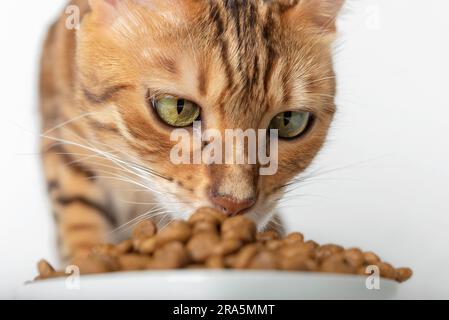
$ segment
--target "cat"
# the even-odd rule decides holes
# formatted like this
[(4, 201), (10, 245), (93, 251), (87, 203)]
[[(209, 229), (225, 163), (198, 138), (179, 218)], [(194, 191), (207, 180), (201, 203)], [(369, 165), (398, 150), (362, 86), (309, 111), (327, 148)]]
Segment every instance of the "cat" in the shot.
[[(308, 167), (324, 143), (335, 112), (336, 81), (333, 67), (332, 46), (336, 33), (336, 18), (345, 0), (73, 0), (68, 4), (79, 11), (80, 24), (70, 29), (65, 11), (49, 30), (43, 50), (40, 82), (41, 146), (42, 160), (50, 198), (57, 226), (61, 260), (66, 261), (103, 242), (118, 242), (128, 228), (144, 218), (153, 218), (161, 225), (168, 223), (172, 217), (187, 218), (195, 209), (206, 206), (216, 207), (228, 215), (244, 214), (257, 222), (260, 229), (279, 224), (276, 214), (276, 205), (291, 181)], [(168, 157), (175, 142), (170, 140), (170, 132), (179, 127), (191, 130), (193, 121), (200, 121), (203, 128), (226, 129), (278, 129), (279, 138), (277, 172), (273, 175), (259, 175), (258, 164), (173, 164)]]

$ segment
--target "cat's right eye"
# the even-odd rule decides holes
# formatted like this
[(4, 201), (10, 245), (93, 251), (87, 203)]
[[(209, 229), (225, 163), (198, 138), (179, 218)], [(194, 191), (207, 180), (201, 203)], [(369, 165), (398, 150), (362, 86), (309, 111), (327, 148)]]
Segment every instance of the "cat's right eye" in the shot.
[(198, 120), (200, 116), (200, 107), (193, 102), (185, 99), (169, 96), (164, 96), (159, 98), (155, 97), (151, 99), (151, 103), (156, 112), (161, 120), (170, 126), (179, 128), (182, 127), (187, 127), (192, 125), (194, 121)]
[(309, 127), (312, 120), (312, 114), (309, 112), (304, 112), (288, 111), (279, 114), (273, 118), (270, 124), (269, 129), (277, 129), (280, 138), (289, 139), (297, 138), (305, 133)]

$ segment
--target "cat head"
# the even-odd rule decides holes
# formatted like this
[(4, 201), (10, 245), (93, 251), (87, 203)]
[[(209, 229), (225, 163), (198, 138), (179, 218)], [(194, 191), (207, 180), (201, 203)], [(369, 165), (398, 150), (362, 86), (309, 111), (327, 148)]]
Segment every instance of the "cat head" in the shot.
[[(290, 181), (308, 166), (322, 146), (335, 111), (334, 99), (335, 83), (332, 61), (332, 42), (335, 36), (335, 21), (343, 0), (122, 0), (90, 0), (91, 12), (84, 18), (78, 34), (77, 56), (78, 90), (82, 104), (91, 113), (90, 124), (92, 138), (109, 145), (142, 168), (143, 183), (159, 191), (161, 205), (168, 210), (190, 214), (195, 208), (214, 205), (229, 214), (246, 214), (262, 224), (267, 222), (273, 209)], [(176, 164), (170, 161), (170, 155), (177, 142), (170, 139), (173, 130), (182, 127), (192, 134), (192, 122), (201, 121), (202, 129), (215, 129), (223, 134), (226, 129), (280, 129), (275, 174), (260, 175), (260, 164)]]

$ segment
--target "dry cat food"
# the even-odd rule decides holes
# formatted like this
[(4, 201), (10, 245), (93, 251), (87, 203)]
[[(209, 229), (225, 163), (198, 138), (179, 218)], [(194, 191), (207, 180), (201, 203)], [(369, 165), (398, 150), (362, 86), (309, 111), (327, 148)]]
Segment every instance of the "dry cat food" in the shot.
[[(364, 252), (357, 248), (345, 249), (341, 246), (330, 244), (321, 246), (313, 241), (305, 241), (302, 233), (293, 233), (283, 238), (273, 231), (257, 233), (255, 223), (243, 216), (239, 216), (227, 218), (218, 211), (208, 208), (202, 208), (192, 215), (188, 222), (175, 220), (159, 232), (153, 221), (147, 220), (142, 222), (134, 229), (132, 238), (117, 245), (102, 245), (94, 248), (87, 257), (77, 257), (71, 263), (79, 267), (81, 274), (93, 274), (122, 271), (143, 270), (194, 269), (234, 269), (300, 271), (366, 275), (366, 266), (377, 265), (382, 277), (402, 282), (408, 280), (412, 275), (412, 270), (408, 268), (395, 268), (371, 252)], [(43, 260), (38, 264), (39, 274), (37, 280), (65, 276), (65, 273), (56, 271), (49, 263)]]

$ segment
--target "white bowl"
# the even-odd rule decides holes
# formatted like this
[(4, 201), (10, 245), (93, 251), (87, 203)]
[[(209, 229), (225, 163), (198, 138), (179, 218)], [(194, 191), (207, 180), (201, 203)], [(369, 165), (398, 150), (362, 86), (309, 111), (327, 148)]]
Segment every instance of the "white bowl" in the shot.
[(121, 299), (182, 300), (244, 300), (266, 300), (339, 299), (394, 299), (399, 284), (389, 280), (381, 280), (379, 290), (368, 290), (366, 284), (366, 277), (349, 275), (337, 275), (314, 273), (263, 271), (222, 271), (200, 270), (182, 270), (180, 271), (160, 271), (124, 272), (99, 275), (82, 276), (79, 281), (79, 288), (75, 288), (78, 282), (62, 278), (24, 284), (16, 293), (16, 299), (56, 299), (60, 300), (75, 299)]

